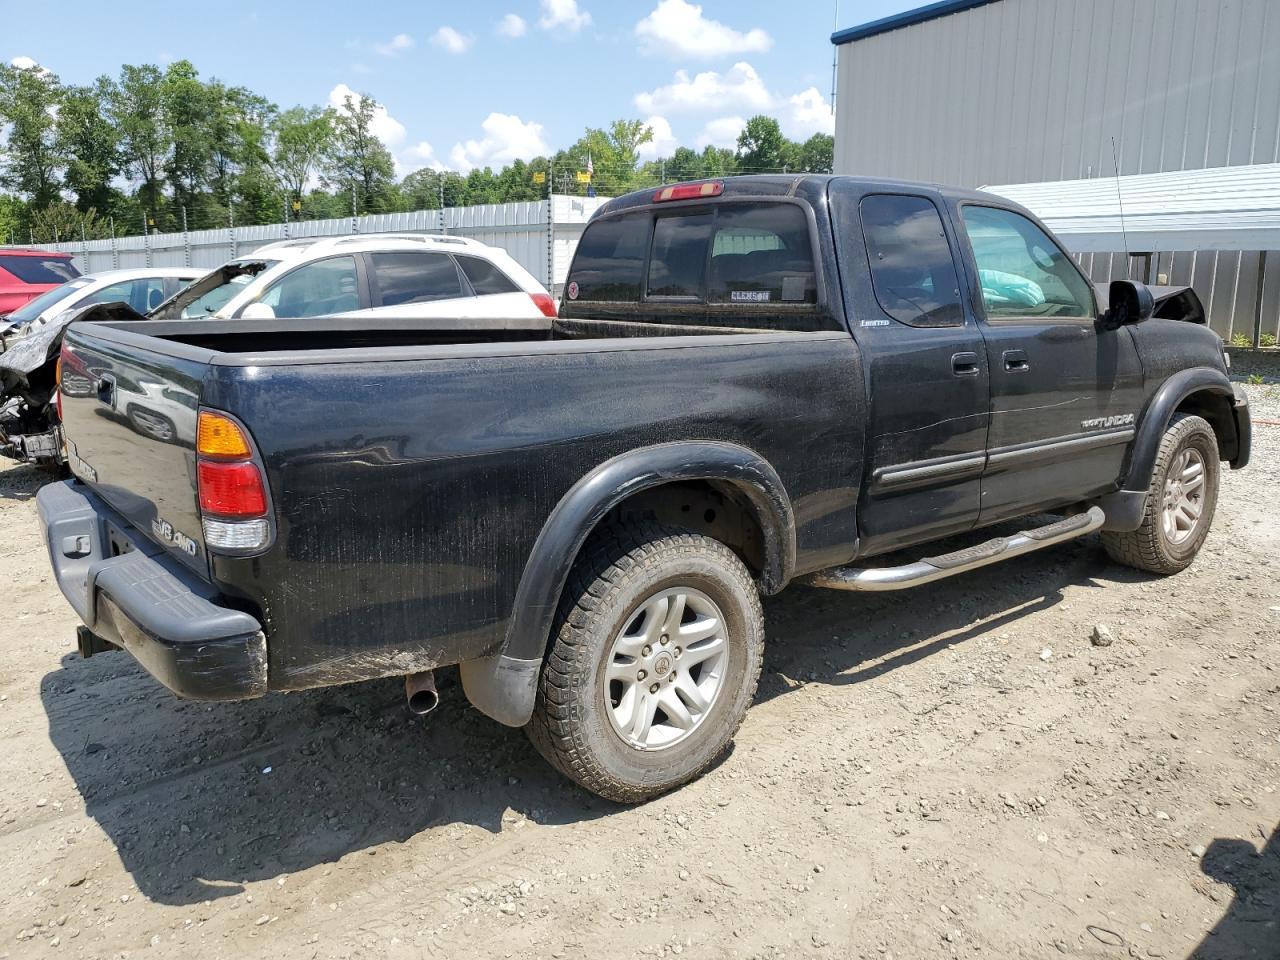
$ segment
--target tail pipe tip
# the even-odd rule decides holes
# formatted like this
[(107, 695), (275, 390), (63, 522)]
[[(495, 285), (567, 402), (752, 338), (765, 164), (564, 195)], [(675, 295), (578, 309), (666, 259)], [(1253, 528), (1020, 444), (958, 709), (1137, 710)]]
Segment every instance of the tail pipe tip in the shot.
[(438, 706), (439, 699), (432, 670), (405, 676), (405, 688), (407, 705), (410, 712), (419, 716), (428, 714)]

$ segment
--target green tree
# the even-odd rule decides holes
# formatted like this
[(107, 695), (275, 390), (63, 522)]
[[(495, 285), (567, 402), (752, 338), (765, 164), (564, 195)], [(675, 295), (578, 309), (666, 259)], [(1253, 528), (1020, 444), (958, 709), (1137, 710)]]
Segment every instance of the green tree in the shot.
[(18, 197), (6, 194), (0, 194), (0, 244), (9, 245), (16, 244), (27, 238), (24, 229), (28, 220), (28, 209), (26, 204)]
[(755, 115), (748, 120), (737, 141), (737, 161), (741, 173), (763, 173), (780, 172), (786, 163), (786, 152), (787, 142), (776, 119), (762, 115)]
[(67, 201), (58, 201), (34, 211), (31, 215), (29, 229), (31, 237), (35, 243), (67, 243), (78, 242), (82, 239), (100, 239), (108, 234), (107, 228), (98, 218), (95, 209), (81, 210)]
[(176, 205), (192, 208), (198, 192), (208, 183), (214, 149), (210, 121), (214, 114), (213, 97), (209, 88), (199, 79), (198, 72), (189, 60), (177, 60), (167, 67), (160, 82), (163, 129), (171, 145), (165, 168)]
[(704, 166), (702, 160), (695, 151), (687, 147), (678, 147), (665, 165), (665, 179), (669, 182), (678, 181), (695, 180), (704, 177)]
[(334, 137), (324, 176), (325, 184), (332, 189), (355, 191), (359, 213), (376, 213), (387, 209), (392, 190), (394, 165), (390, 153), (371, 129), (375, 111), (380, 105), (373, 99), (363, 94), (356, 97), (346, 96), (342, 105), (334, 114)]
[(56, 145), (56, 109), (60, 103), (62, 91), (57, 77), (39, 66), (21, 67), (0, 64), (0, 127), (7, 126), (5, 156), (0, 159), (0, 185), (26, 195), (36, 209), (58, 200), (60, 185), (58, 176), (59, 154)]
[(801, 162), (803, 170), (807, 172), (828, 174), (833, 172), (834, 136), (817, 132), (801, 145)]
[(138, 192), (138, 199), (145, 210), (156, 211), (161, 205), (163, 179), (172, 141), (165, 123), (160, 71), (153, 65), (123, 65), (118, 83), (109, 92), (108, 114), (116, 129), (126, 170), (133, 178), (141, 182)]
[(56, 147), (65, 162), (65, 185), (76, 197), (75, 204), (80, 211), (111, 209), (119, 196), (111, 183), (123, 169), (118, 134), (107, 113), (107, 107), (113, 92), (113, 84), (109, 77), (99, 77), (91, 86), (75, 86), (66, 88), (58, 111), (56, 125)]
[(326, 158), (333, 152), (335, 135), (334, 112), (329, 109), (296, 106), (280, 113), (271, 123), (272, 145), (270, 167), (282, 188), (291, 200), (301, 201), (305, 190), (319, 171)]
[(702, 169), (700, 176), (706, 178), (731, 176), (741, 172), (753, 172), (745, 170), (740, 171), (738, 159), (732, 150), (709, 145), (704, 148), (701, 158)]

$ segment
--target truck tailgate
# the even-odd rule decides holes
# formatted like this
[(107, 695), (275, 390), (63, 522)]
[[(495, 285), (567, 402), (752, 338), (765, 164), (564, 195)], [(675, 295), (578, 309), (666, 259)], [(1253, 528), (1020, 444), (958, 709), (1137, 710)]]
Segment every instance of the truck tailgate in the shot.
[(67, 329), (62, 358), (62, 414), (71, 470), (135, 527), (137, 533), (149, 538), (203, 577), (209, 574), (196, 489), (195, 440), (200, 386), (207, 368), (203, 363), (167, 356), (137, 346), (98, 339), (73, 325)]

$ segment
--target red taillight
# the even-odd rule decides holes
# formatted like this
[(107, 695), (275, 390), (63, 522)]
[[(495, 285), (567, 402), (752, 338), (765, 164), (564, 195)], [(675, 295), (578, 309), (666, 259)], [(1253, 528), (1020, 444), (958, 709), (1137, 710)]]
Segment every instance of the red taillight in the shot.
[(545, 317), (553, 318), (557, 318), (557, 311), (554, 299), (549, 295), (545, 293), (531, 293), (530, 297), (535, 305)]
[(665, 187), (655, 193), (653, 197), (653, 203), (679, 200), (721, 196), (724, 185), (722, 181), (705, 181), (707, 182), (682, 184)]
[(231, 518), (262, 517), (266, 512), (266, 498), (261, 473), (253, 462), (225, 462), (201, 460), (198, 464), (199, 501), (202, 512)]

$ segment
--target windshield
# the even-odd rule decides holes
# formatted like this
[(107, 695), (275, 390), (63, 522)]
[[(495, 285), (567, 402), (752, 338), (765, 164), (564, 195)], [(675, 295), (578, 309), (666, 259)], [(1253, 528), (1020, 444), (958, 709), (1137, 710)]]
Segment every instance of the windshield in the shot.
[(5, 319), (10, 323), (17, 325), (29, 323), (38, 318), (44, 311), (66, 299), (90, 284), (93, 280), (87, 279), (79, 279), (61, 285), (40, 295), (8, 315)]
[(234, 261), (224, 265), (186, 288), (155, 311), (151, 316), (155, 319), (198, 319), (213, 316), (263, 272), (278, 264), (278, 260), (255, 259)]

